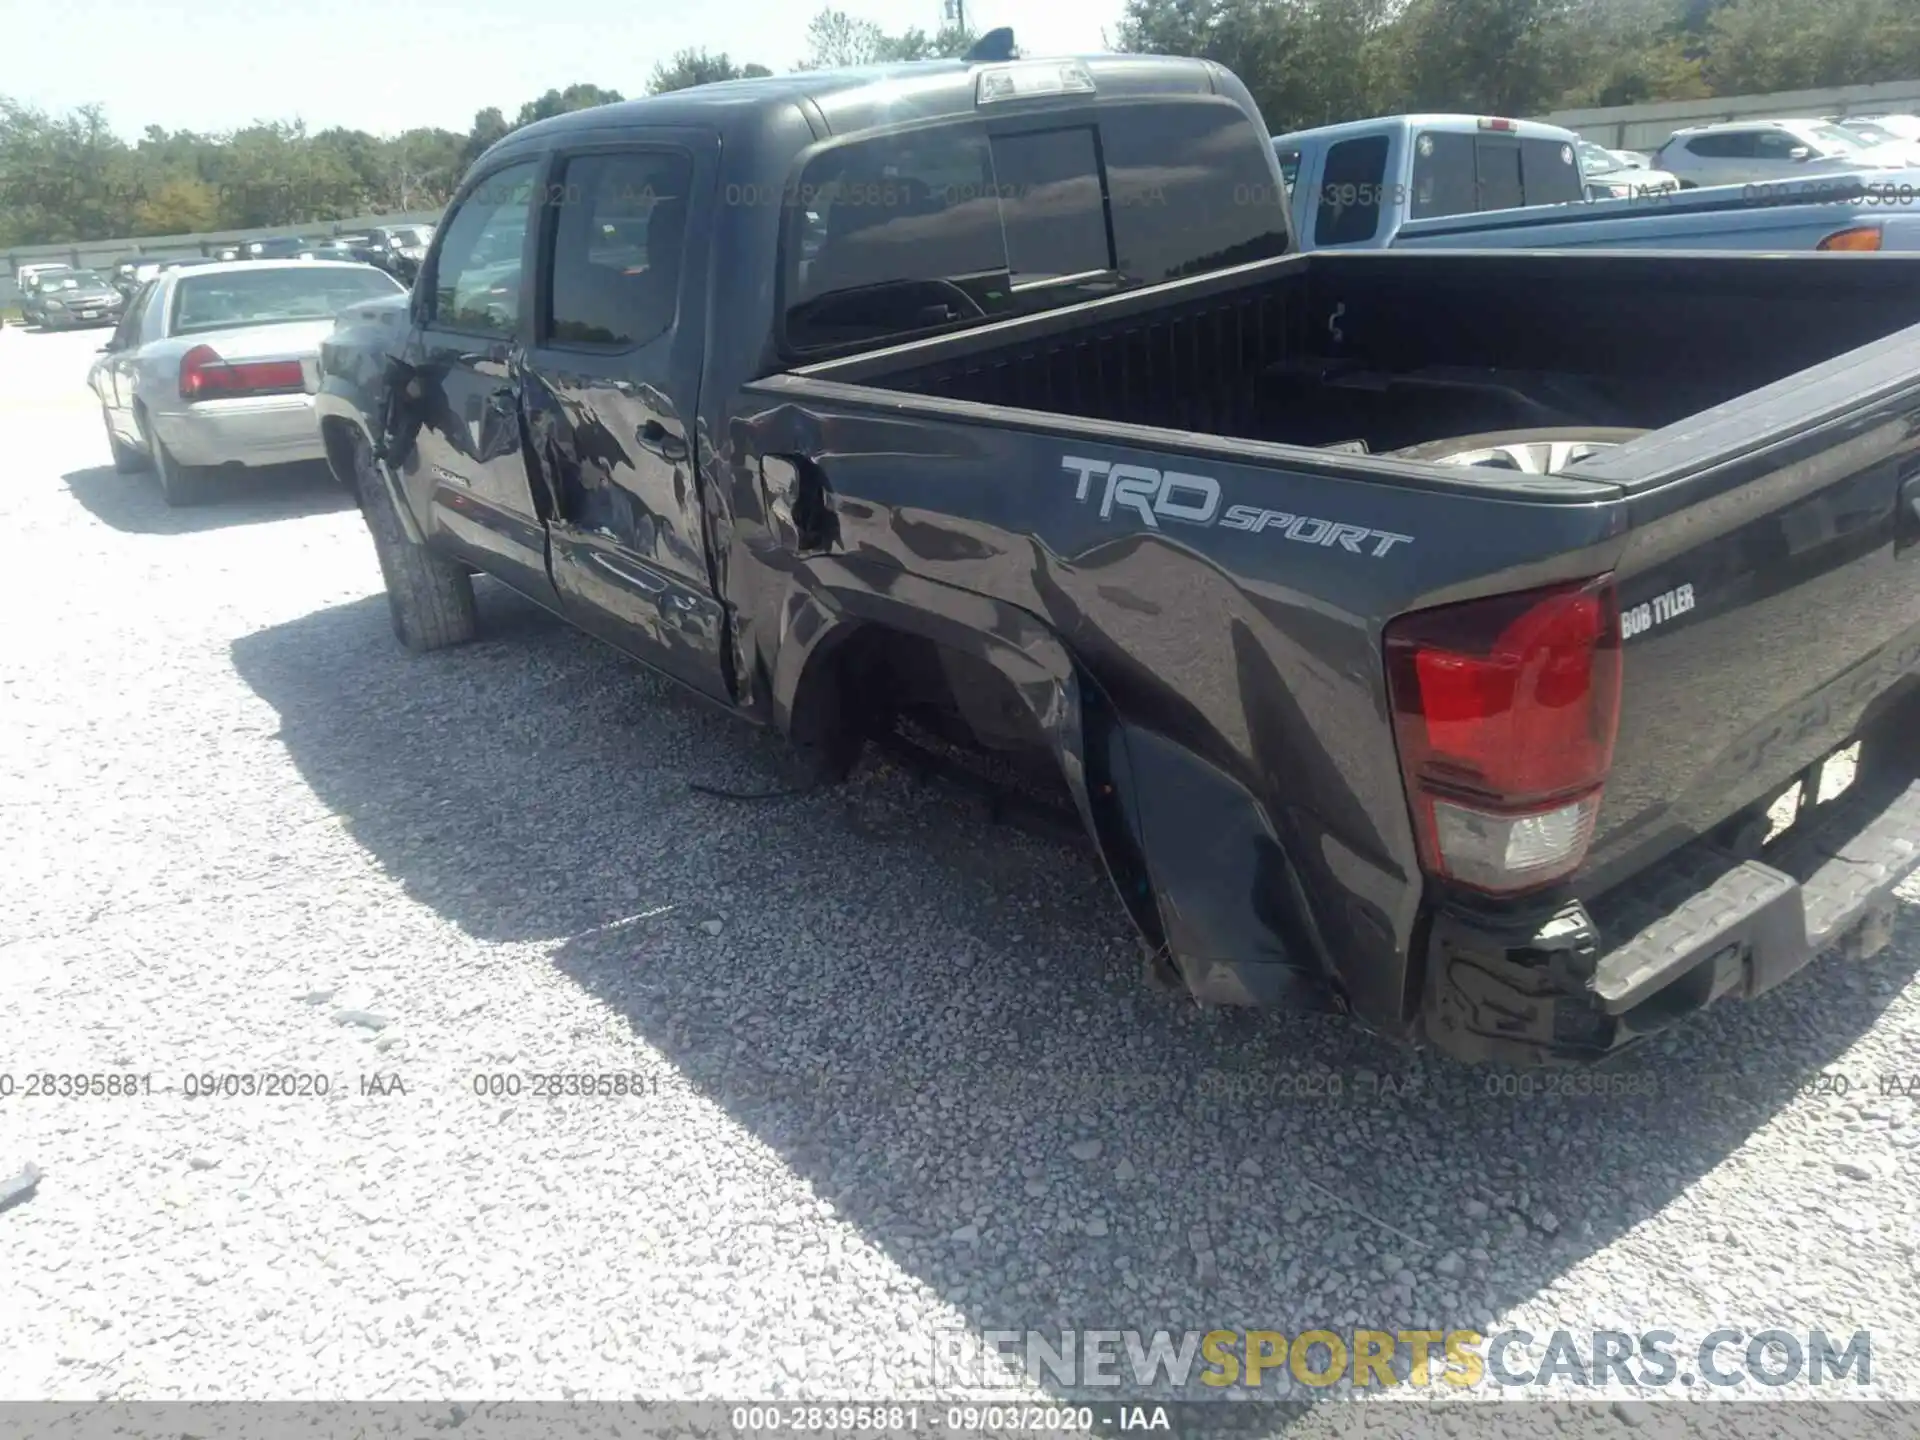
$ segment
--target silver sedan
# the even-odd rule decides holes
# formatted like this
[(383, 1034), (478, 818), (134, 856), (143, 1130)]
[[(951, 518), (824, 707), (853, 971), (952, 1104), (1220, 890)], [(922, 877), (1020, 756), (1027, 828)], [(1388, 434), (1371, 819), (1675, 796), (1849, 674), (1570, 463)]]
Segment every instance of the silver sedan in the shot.
[(372, 265), (315, 261), (248, 261), (197, 266), (164, 272), (137, 291), (87, 379), (99, 399), (116, 470), (154, 470), (168, 505), (191, 504), (203, 491), (202, 480), (212, 468), (274, 465), (325, 458), (306, 378), (337, 312), (370, 299), (405, 291), (399, 281)]

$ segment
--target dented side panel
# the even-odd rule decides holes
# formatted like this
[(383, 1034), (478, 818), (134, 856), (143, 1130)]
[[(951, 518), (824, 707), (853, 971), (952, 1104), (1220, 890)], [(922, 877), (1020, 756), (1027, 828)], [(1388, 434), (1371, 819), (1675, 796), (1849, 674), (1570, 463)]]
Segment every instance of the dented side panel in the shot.
[[(1147, 943), (1165, 946), (1198, 996), (1217, 1002), (1349, 1007), (1382, 1029), (1405, 1030), (1421, 887), (1387, 714), (1378, 636), (1391, 615), (1468, 588), (1503, 589), (1606, 571), (1619, 544), (1603, 486), (1540, 498), (1399, 486), (1304, 467), (1296, 471), (1075, 441), (990, 424), (938, 421), (845, 404), (774, 404), (731, 426), (728, 562), (742, 666), (767, 677), (768, 718), (784, 727), (812, 652), (863, 612), (1005, 667), (1014, 652), (1056, 678), (1064, 666), (1079, 677), (1078, 726), (1046, 721), (1063, 764), (1080, 769), (1075, 799)], [(804, 470), (831, 519), (805, 546), (791, 518)], [(750, 397), (791, 390), (784, 379), (749, 388)]]

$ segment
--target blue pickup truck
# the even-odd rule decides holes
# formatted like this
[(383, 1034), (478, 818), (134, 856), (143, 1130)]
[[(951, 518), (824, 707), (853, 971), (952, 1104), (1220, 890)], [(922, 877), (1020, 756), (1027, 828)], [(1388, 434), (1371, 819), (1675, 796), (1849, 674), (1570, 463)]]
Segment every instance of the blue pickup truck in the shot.
[(1303, 249), (1376, 249), (1392, 247), (1788, 251), (1920, 251), (1920, 170), (1810, 176), (1804, 181), (1694, 188), (1674, 193), (1588, 201), (1574, 132), (1536, 122), (1460, 115), (1398, 115), (1297, 132), (1274, 140), (1288, 202)]

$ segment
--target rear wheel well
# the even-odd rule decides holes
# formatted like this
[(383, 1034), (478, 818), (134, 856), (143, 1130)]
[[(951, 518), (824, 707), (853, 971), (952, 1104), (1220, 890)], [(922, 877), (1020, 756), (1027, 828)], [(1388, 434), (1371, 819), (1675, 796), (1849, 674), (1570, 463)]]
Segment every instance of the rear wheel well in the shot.
[[(867, 743), (903, 734), (911, 742), (932, 741), (971, 752), (969, 769), (1030, 813), (1037, 804), (1092, 846), (1097, 861), (1113, 884), (1150, 956), (1148, 973), (1162, 987), (1180, 983), (1164, 952), (1166, 937), (1135, 828), (1137, 819), (1120, 794), (1136, 788), (1111, 706), (1100, 687), (1078, 672), (1071, 678), (1074, 757), (1065, 757), (1017, 682), (982, 654), (874, 621), (858, 621), (823, 640), (799, 677), (786, 729), (790, 739), (820, 760), (823, 778), (842, 779)], [(1087, 810), (1082, 813), (1066, 771), (1080, 769)]]
[(1050, 741), (1012, 681), (985, 657), (940, 641), (873, 621), (859, 621), (828, 641), (808, 662), (796, 688), (787, 728), (790, 738), (837, 776), (844, 776), (868, 741), (886, 741), (901, 734), (1008, 762), (1021, 771), (1059, 773)]

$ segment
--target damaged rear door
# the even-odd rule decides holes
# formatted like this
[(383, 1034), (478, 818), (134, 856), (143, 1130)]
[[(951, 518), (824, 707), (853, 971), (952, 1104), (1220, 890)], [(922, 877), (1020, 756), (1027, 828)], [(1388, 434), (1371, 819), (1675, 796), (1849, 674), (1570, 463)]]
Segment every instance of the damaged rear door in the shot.
[(523, 402), (530, 448), (548, 490), (551, 575), (566, 612), (587, 630), (717, 699), (729, 698), (722, 662), (723, 610), (717, 603), (705, 538), (694, 434), (702, 354), (706, 247), (693, 238), (710, 232), (719, 143), (712, 133), (674, 128), (630, 133), (615, 142), (579, 144), (556, 153), (541, 232), (535, 335), (524, 366)]

